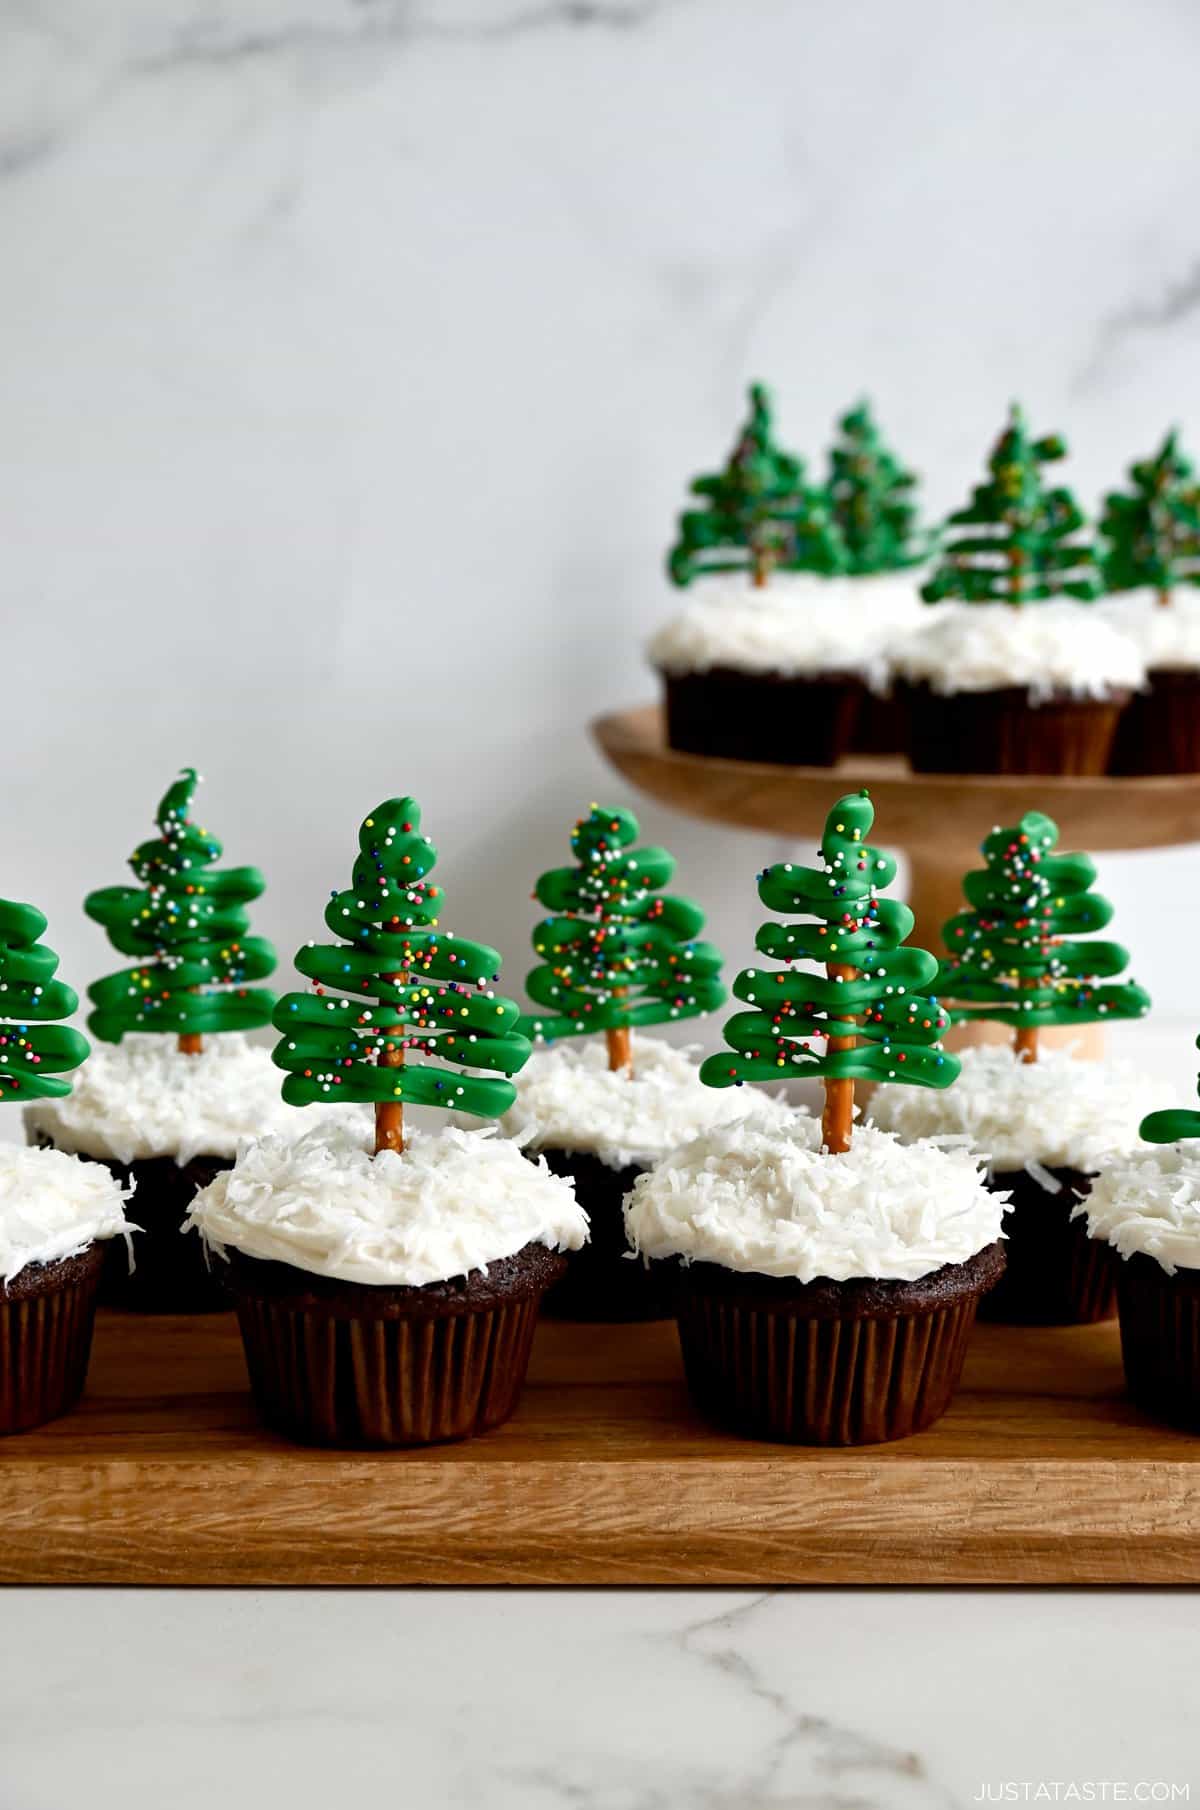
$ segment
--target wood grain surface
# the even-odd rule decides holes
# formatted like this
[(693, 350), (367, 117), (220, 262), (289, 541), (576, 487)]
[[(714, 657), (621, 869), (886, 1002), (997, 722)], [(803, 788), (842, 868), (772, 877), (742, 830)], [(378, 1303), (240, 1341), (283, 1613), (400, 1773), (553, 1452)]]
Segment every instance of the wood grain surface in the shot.
[(161, 1319), (101, 1314), (88, 1392), (75, 1413), (41, 1430), (0, 1442), (0, 1581), (201, 1585), (875, 1584), (1200, 1583), (1200, 1440), (1147, 1422), (1124, 1398), (1115, 1326), (1044, 1330), (978, 1328), (961, 1391), (944, 1421), (926, 1433), (890, 1447), (825, 1451), (744, 1442), (709, 1429), (689, 1408), (673, 1327), (541, 1326), (525, 1398), (514, 1422), (475, 1442), (425, 1451), (348, 1454), (294, 1448), (259, 1429), (247, 1394), (238, 1330), (231, 1317)]

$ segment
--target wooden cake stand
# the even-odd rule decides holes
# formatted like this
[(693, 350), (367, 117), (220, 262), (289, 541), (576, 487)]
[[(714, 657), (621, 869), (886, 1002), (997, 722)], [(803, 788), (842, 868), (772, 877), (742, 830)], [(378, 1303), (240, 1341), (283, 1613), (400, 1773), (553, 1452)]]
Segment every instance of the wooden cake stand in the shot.
[[(929, 949), (940, 947), (940, 927), (962, 904), (962, 873), (979, 862), (979, 845), (992, 826), (1015, 821), (1028, 809), (1042, 809), (1059, 824), (1062, 847), (1102, 851), (1172, 846), (1200, 840), (1200, 774), (1136, 777), (992, 776), (917, 774), (902, 757), (850, 756), (833, 768), (787, 767), (680, 753), (667, 745), (661, 708), (652, 704), (601, 716), (591, 726), (598, 744), (619, 773), (650, 797), (694, 817), (782, 836), (818, 837), (831, 803), (839, 793), (867, 786), (876, 807), (879, 844), (904, 850), (910, 864), (909, 901), (915, 914), (917, 940)], [(970, 1026), (971, 1041), (1006, 1035), (998, 1026)], [(1093, 1041), (1075, 1030), (1069, 1036), (1085, 1048)]]

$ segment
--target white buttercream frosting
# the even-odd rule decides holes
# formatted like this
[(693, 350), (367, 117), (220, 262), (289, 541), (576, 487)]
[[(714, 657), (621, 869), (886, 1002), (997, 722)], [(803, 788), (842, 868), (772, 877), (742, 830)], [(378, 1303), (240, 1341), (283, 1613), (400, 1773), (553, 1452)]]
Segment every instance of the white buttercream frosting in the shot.
[(1102, 1173), (1071, 1217), (1086, 1216), (1088, 1233), (1094, 1239), (1107, 1241), (1124, 1259), (1139, 1253), (1153, 1257), (1169, 1275), (1180, 1269), (1200, 1269), (1200, 1147), (1188, 1142), (1151, 1149), (1143, 1146), (1125, 1162)]
[(1112, 626), (1136, 643), (1147, 669), (1200, 670), (1200, 593), (1188, 587), (1182, 587), (1173, 592), (1169, 606), (1159, 606), (1155, 594), (1143, 591), (1120, 594), (1107, 598), (1098, 606)]
[(130, 1035), (118, 1045), (97, 1045), (73, 1078), (73, 1091), (65, 1097), (37, 1102), (24, 1109), (26, 1126), (51, 1138), (59, 1149), (123, 1163), (168, 1155), (182, 1166), (200, 1154), (231, 1158), (244, 1139), (289, 1130), (296, 1136), (313, 1122), (281, 1099), (282, 1075), (266, 1049), (250, 1043), (239, 1032), (207, 1037), (200, 1055), (180, 1054), (174, 1036)]
[(669, 673), (703, 672), (719, 666), (760, 674), (774, 673), (789, 677), (834, 673), (855, 674), (879, 690), (886, 683), (889, 650), (898, 637), (910, 630), (916, 617), (918, 574), (904, 573), (858, 578), (824, 578), (804, 574), (778, 578), (760, 591), (746, 585), (713, 584), (694, 597), (652, 637), (647, 650), (652, 664)]
[(371, 1156), (368, 1140), (351, 1129), (324, 1124), (296, 1141), (271, 1135), (242, 1149), (233, 1168), (218, 1175), (190, 1204), (188, 1221), (219, 1256), (230, 1246), (254, 1258), (281, 1262), (318, 1275), (364, 1284), (418, 1286), (466, 1275), (536, 1242), (553, 1249), (576, 1250), (587, 1240), (587, 1217), (575, 1200), (571, 1185), (494, 1133), (443, 1126), (433, 1133), (415, 1132), (404, 1155), (386, 1152)]
[(0, 1144), (0, 1282), (10, 1282), (30, 1264), (49, 1264), (80, 1254), (95, 1241), (128, 1234), (135, 1229), (126, 1218), (123, 1204), (129, 1195), (104, 1167), (55, 1150)]
[(885, 1084), (876, 1089), (869, 1108), (871, 1121), (906, 1141), (959, 1139), (998, 1170), (1019, 1170), (1029, 1162), (1096, 1172), (1114, 1157), (1138, 1145), (1141, 1118), (1156, 1105), (1163, 1105), (1162, 1088), (1128, 1062), (1076, 1060), (1067, 1049), (1043, 1049), (1034, 1064), (1018, 1060), (1009, 1043), (971, 1047), (960, 1052), (961, 1072), (953, 1084), (944, 1090)]
[(1043, 702), (1053, 693), (1067, 692), (1077, 697), (1104, 699), (1114, 691), (1140, 688), (1146, 677), (1145, 662), (1135, 640), (1115, 627), (1105, 612), (1093, 605), (1065, 600), (1011, 607), (1002, 603), (973, 605), (951, 601), (927, 607), (927, 624), (894, 648), (893, 661), (896, 674), (913, 682), (926, 682), (937, 692), (957, 693), (1027, 686), (1033, 703)]
[(593, 1155), (614, 1169), (633, 1164), (647, 1166), (709, 1128), (744, 1119), (763, 1125), (785, 1121), (794, 1110), (783, 1100), (753, 1088), (713, 1089), (700, 1081), (695, 1048), (680, 1049), (654, 1037), (632, 1036), (633, 1074), (609, 1072), (604, 1038), (591, 1038), (535, 1051), (516, 1079), (518, 1099), (501, 1121), (502, 1129), (523, 1145)]
[(822, 1151), (819, 1121), (794, 1113), (787, 1123), (766, 1129), (738, 1124), (700, 1137), (640, 1178), (624, 1203), (627, 1235), (635, 1250), (648, 1258), (680, 1257), (803, 1282), (862, 1278), (915, 1280), (946, 1264), (964, 1262), (999, 1238), (1007, 1195), (986, 1189), (977, 1159), (964, 1149), (943, 1150), (929, 1144), (906, 1146), (871, 1126), (856, 1127), (849, 1152), (834, 1157)]

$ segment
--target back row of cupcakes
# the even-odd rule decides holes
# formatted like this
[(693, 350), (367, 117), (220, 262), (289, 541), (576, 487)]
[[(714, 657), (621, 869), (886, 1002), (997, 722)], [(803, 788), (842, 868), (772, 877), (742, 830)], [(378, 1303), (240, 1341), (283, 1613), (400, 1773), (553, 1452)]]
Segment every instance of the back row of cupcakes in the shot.
[(1108, 496), (1096, 542), (1083, 533), (1083, 515), (1068, 490), (1046, 484), (1042, 467), (1066, 452), (1061, 438), (1032, 439), (1016, 409), (991, 456), (987, 478), (937, 534), (917, 524), (913, 478), (888, 453), (865, 406), (846, 417), (826, 488), (807, 487), (801, 463), (775, 445), (767, 397), (756, 387), (750, 417), (723, 472), (693, 483), (705, 507), (685, 512), (669, 567), (678, 582), (700, 581), (695, 598), (651, 639), (649, 654), (664, 679), (669, 742), (683, 751), (792, 764), (826, 765), (847, 752), (905, 752), (924, 771), (1130, 773), (1200, 768), (1200, 603), (1188, 593), (1200, 579), (1200, 487), (1173, 433), (1153, 458), (1133, 465), (1129, 490)]

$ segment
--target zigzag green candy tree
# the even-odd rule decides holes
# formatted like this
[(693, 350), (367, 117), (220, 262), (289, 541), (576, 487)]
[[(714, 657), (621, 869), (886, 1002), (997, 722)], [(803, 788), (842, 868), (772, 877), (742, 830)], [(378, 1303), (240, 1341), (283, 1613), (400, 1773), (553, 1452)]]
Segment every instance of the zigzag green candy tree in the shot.
[(915, 493), (917, 478), (900, 464), (881, 437), (866, 400), (839, 420), (841, 440), (831, 448), (828, 487), (833, 519), (847, 551), (847, 571), (856, 576), (910, 568), (924, 563), (930, 549), (930, 536), (919, 527)]
[(1149, 995), (1133, 981), (1100, 986), (1102, 979), (1120, 974), (1128, 965), (1128, 951), (1114, 942), (1091, 939), (1113, 918), (1112, 904), (1092, 890), (1096, 868), (1086, 853), (1054, 853), (1058, 839), (1057, 824), (1040, 812), (1029, 812), (1014, 827), (993, 829), (981, 845), (986, 867), (966, 873), (962, 889), (971, 909), (953, 916), (942, 929), (948, 952), (939, 981), (950, 1002), (954, 1021), (986, 1019), (1013, 1027), (1015, 1052), (1027, 1062), (1037, 1060), (1039, 1027), (1088, 1024), (1104, 1018), (1135, 1018), (1149, 1010)]
[(60, 958), (40, 941), (48, 925), (45, 916), (32, 905), (0, 899), (0, 988), (4, 999), (0, 1022), (0, 1099), (19, 1100), (60, 1097), (70, 1093), (72, 1083), (59, 1077), (82, 1064), (90, 1050), (86, 1038), (72, 1027), (52, 1022), (72, 1016), (79, 1004), (75, 991), (55, 976)]
[(684, 587), (699, 575), (732, 571), (749, 571), (756, 586), (764, 586), (775, 567), (829, 574), (841, 570), (846, 558), (823, 491), (807, 486), (803, 461), (779, 448), (774, 439), (769, 393), (761, 384), (750, 387), (750, 415), (722, 472), (694, 478), (689, 487), (704, 505), (684, 512), (680, 518), (677, 541), (668, 558), (668, 572), (675, 583)]
[(88, 894), (83, 906), (88, 915), (102, 925), (118, 953), (137, 958), (137, 966), (97, 981), (87, 991), (94, 1008), (87, 1025), (101, 1040), (119, 1043), (128, 1031), (177, 1034), (181, 1053), (199, 1054), (204, 1033), (251, 1029), (269, 1023), (276, 996), (271, 991), (245, 984), (269, 975), (277, 964), (274, 948), (265, 938), (248, 935), (249, 917), (245, 906), (264, 892), (265, 882), (257, 868), (214, 869), (223, 851), (220, 842), (192, 820), (189, 810), (199, 775), (186, 767), (164, 796), (157, 810), (158, 837), (140, 844), (128, 862), (140, 885), (107, 887)]
[(661, 847), (633, 848), (640, 830), (630, 811), (593, 806), (572, 831), (571, 846), (578, 865), (546, 871), (537, 882), (534, 897), (553, 913), (534, 928), (533, 946), (544, 962), (531, 972), (526, 983), (529, 995), (546, 1013), (522, 1018), (520, 1028), (530, 1038), (549, 1041), (600, 1030), (606, 1034), (610, 1070), (632, 1072), (631, 1029), (691, 1017), (714, 1009), (726, 996), (720, 977), (722, 955), (713, 945), (696, 940), (705, 920), (701, 908), (691, 900), (661, 893), (674, 874), (675, 859)]
[[(776, 863), (758, 875), (759, 899), (773, 912), (816, 920), (802, 923), (766, 922), (756, 934), (756, 949), (784, 966), (775, 971), (750, 968), (737, 974), (733, 994), (754, 1009), (734, 1014), (725, 1025), (725, 1040), (736, 1055), (712, 1055), (701, 1065), (701, 1080), (718, 1087), (757, 1081), (820, 1077), (824, 1083), (823, 1142), (830, 1154), (843, 1154), (851, 1143), (855, 1081), (890, 1081), (943, 1088), (955, 1080), (961, 1065), (939, 1045), (950, 1018), (926, 988), (939, 972), (936, 957), (920, 948), (904, 946), (915, 921), (906, 904), (878, 896), (895, 879), (895, 860), (865, 843), (875, 816), (866, 790), (840, 798), (828, 816), (820, 846), (821, 869)], [(823, 976), (793, 967), (798, 960), (824, 964)]]
[(1017, 606), (1057, 595), (1092, 600), (1098, 589), (1092, 570), (1094, 551), (1087, 542), (1070, 538), (1083, 523), (1083, 515), (1069, 489), (1046, 487), (1041, 467), (1066, 456), (1066, 443), (1057, 435), (1030, 440), (1020, 409), (1013, 404), (1009, 424), (989, 458), (989, 479), (974, 489), (970, 503), (947, 518), (947, 528), (965, 531), (947, 535), (941, 559), (921, 594), (929, 603), (953, 597), (972, 603), (1005, 602)]
[(1180, 584), (1200, 585), (1200, 485), (1196, 483), (1194, 467), (1179, 448), (1174, 429), (1153, 458), (1131, 465), (1132, 494), (1111, 491), (1106, 498), (1099, 529), (1106, 543), (1103, 561), (1104, 580), (1110, 592), (1153, 587), (1160, 605), (1169, 606), (1173, 589)]
[[(437, 850), (420, 829), (420, 808), (410, 796), (385, 801), (362, 822), (350, 889), (333, 893), (323, 915), (338, 944), (307, 944), (297, 952), (296, 967), (315, 984), (312, 992), (284, 994), (275, 1009), (274, 1022), (282, 1034), (272, 1059), (287, 1072), (282, 1097), (296, 1107), (329, 1100), (375, 1104), (375, 1150), (405, 1150), (404, 1105), (429, 1105), (485, 1117), (499, 1116), (515, 1101), (511, 1079), (531, 1054), (531, 1043), (518, 1031), (519, 1006), (490, 990), (502, 964), (498, 951), (438, 928), (443, 891), (425, 878), (437, 860)], [(413, 1052), (457, 1067), (431, 1066), (409, 1060)], [(504, 1079), (467, 1073), (479, 1069), (497, 1071)]]

